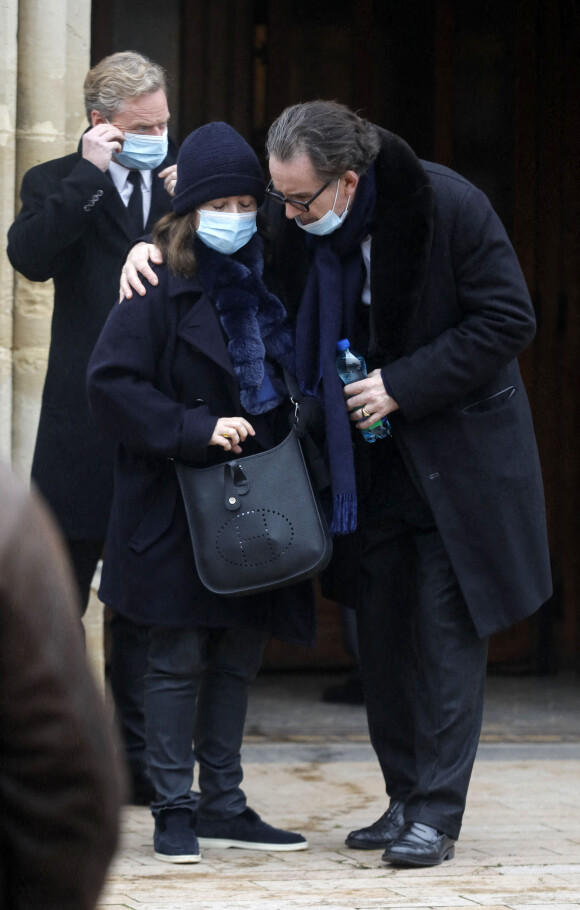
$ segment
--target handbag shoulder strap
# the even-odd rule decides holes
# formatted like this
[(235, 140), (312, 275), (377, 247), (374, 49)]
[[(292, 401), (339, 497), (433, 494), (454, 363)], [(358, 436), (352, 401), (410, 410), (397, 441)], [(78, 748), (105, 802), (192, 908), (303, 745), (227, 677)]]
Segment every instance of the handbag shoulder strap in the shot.
[(294, 406), (294, 414), (291, 418), (292, 427), (301, 441), (306, 460), (315, 489), (320, 492), (330, 487), (330, 474), (327, 464), (318, 447), (312, 438), (304, 422), (300, 423), (300, 405), (302, 401), (302, 395), (296, 377), (284, 367), (284, 377), (290, 398)]
[(302, 396), (297, 379), (285, 366), (283, 370), (286, 387), (291, 401), (294, 406), (294, 415), (291, 419), (293, 428), (297, 431), (299, 437), (304, 430), (299, 427), (300, 415), (300, 404), (302, 400)]
[(287, 368), (284, 368), (284, 378), (291, 400), (299, 403), (302, 399), (302, 395), (300, 391), (297, 379)]

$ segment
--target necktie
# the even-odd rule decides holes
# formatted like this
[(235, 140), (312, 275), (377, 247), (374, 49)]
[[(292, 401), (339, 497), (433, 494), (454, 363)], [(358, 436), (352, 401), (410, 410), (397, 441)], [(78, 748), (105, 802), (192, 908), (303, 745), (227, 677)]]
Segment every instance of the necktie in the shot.
[(134, 187), (127, 206), (129, 215), (134, 225), (137, 237), (143, 233), (144, 226), (143, 219), (143, 201), (141, 185), (141, 176), (139, 170), (131, 170), (128, 175), (127, 179)]

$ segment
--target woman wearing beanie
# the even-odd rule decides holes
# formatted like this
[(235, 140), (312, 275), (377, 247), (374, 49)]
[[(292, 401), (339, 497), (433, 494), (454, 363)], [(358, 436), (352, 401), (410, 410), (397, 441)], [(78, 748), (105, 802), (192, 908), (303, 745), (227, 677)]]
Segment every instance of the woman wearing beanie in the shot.
[[(170, 862), (197, 862), (201, 847), (242, 847), (259, 850), (298, 850), (308, 847), (303, 836), (269, 826), (248, 806), (242, 788), (241, 750), (249, 684), (258, 671), (268, 635), (311, 646), (314, 635), (314, 600), (307, 584), (251, 597), (225, 599), (206, 590), (197, 576), (184, 508), (172, 459), (202, 466), (228, 460), (233, 453), (246, 455), (273, 446), (286, 435), (288, 408), (281, 370), (294, 368), (294, 341), (281, 303), (264, 287), (262, 244), (256, 232), (256, 211), (264, 196), (264, 181), (257, 157), (245, 140), (226, 123), (211, 123), (194, 131), (181, 146), (173, 211), (156, 224), (153, 236), (167, 263), (156, 268), (158, 284), (137, 300), (124, 300), (113, 309), (94, 350), (88, 370), (88, 391), (95, 419), (117, 440), (114, 497), (99, 595), (118, 612), (150, 627), (150, 654), (145, 699), (150, 774), (156, 790), (154, 848), (157, 859)], [(199, 774), (199, 793), (192, 790), (195, 753)]]

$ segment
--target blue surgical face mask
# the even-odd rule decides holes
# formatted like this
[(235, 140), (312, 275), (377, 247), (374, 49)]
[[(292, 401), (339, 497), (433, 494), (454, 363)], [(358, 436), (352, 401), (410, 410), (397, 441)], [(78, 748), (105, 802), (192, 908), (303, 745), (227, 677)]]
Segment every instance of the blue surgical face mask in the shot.
[(126, 132), (122, 150), (114, 155), (115, 160), (128, 169), (151, 170), (157, 167), (165, 160), (168, 150), (168, 135), (166, 129), (163, 134), (159, 136)]
[(257, 212), (236, 213), (216, 212), (204, 209), (199, 209), (200, 221), (196, 231), (197, 235), (205, 245), (223, 254), (232, 254), (248, 243), (257, 229), (256, 221)]
[(338, 216), (334, 210), (337, 200), (340, 181), (338, 181), (334, 202), (332, 208), (316, 221), (309, 223), (302, 223), (298, 215), (295, 219), (296, 224), (305, 231), (311, 234), (319, 236), (324, 236), (330, 234), (339, 228), (343, 223), (347, 215), (350, 200), (350, 196), (348, 197), (346, 207), (342, 215)]

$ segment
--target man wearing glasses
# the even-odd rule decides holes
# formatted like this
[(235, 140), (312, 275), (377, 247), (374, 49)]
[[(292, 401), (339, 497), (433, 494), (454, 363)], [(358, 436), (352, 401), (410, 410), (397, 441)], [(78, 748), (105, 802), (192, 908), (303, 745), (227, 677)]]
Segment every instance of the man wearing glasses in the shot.
[[(348, 847), (381, 850), (384, 861), (397, 866), (434, 866), (454, 857), (481, 727), (489, 635), (531, 615), (552, 593), (542, 480), (531, 414), (516, 359), (536, 333), (534, 312), (519, 264), (502, 224), (484, 194), (454, 171), (419, 159), (404, 141), (334, 102), (314, 101), (287, 108), (269, 129), (267, 146), (271, 179), (263, 216), (271, 250), (269, 282), (295, 320), (297, 377), (315, 428), (321, 425), (331, 479), (333, 532), (352, 543), (346, 563), (355, 585), (361, 670), (371, 738), (383, 773), (389, 805), (379, 820), (348, 835)], [(346, 337), (367, 359), (368, 377), (342, 388), (336, 370), (336, 341)], [(124, 267), (123, 290), (142, 289), (136, 270), (150, 278), (142, 246)], [(370, 445), (352, 425), (365, 429), (388, 415), (393, 433)]]
[[(390, 804), (380, 820), (347, 836), (350, 848), (383, 849), (383, 861), (399, 866), (431, 866), (454, 857), (481, 726), (488, 636), (530, 615), (552, 594), (542, 482), (530, 411), (516, 360), (536, 332), (533, 308), (517, 259), (502, 225), (485, 196), (456, 172), (420, 160), (400, 138), (368, 123), (341, 105), (316, 101), (286, 109), (271, 127), (267, 139), (270, 174), (268, 219), (273, 251), (272, 286), (295, 315), (298, 377), (303, 393), (312, 395), (322, 406), (334, 502), (333, 522), (338, 532), (353, 532), (352, 568), (358, 579), (357, 618), (361, 665), (371, 739), (382, 769)], [(332, 365), (336, 340), (345, 337), (368, 359), (369, 377), (341, 389)], [(364, 428), (389, 415), (393, 435), (371, 445), (354, 432), (354, 465), (345, 429), (346, 407), (357, 427)], [(341, 498), (355, 493), (358, 519), (344, 522), (340, 509)]]
[[(287, 199), (275, 189), (273, 180), (270, 180), (266, 190), (269, 196), (280, 204), (284, 205), (288, 204), (300, 213), (309, 214), (309, 219), (301, 218), (301, 223), (312, 223), (320, 219), (322, 215), (317, 218), (314, 214), (317, 208), (321, 208), (321, 205), (314, 207), (312, 214), (309, 213), (313, 204), (330, 185), (332, 181), (328, 180), (311, 196), (303, 201), (299, 199), (300, 195), (305, 196), (306, 194), (297, 193), (295, 198), (291, 199)], [(308, 167), (308, 162), (303, 158), (302, 165)], [(332, 212), (336, 203), (336, 196), (334, 202)], [(337, 179), (337, 192), (339, 183)], [(322, 206), (324, 212), (326, 207)]]
[[(84, 86), (85, 107), (90, 126), (83, 135), (76, 153), (35, 166), (25, 174), (21, 188), (22, 208), (8, 234), (8, 255), (14, 268), (33, 281), (53, 279), (55, 292), (50, 350), (31, 476), (48, 502), (66, 538), (84, 611), (88, 602), (91, 582), (103, 549), (112, 498), (114, 444), (99, 431), (91, 418), (86, 391), (86, 371), (90, 354), (110, 310), (118, 298), (118, 275), (128, 244), (169, 209), (174, 184), (177, 149), (167, 140), (168, 113), (164, 70), (136, 52), (121, 52), (106, 58), (88, 72)], [(146, 774), (143, 704), (143, 679), (146, 663), (147, 631), (115, 614), (110, 623), (111, 640), (110, 677), (133, 783), (132, 801), (146, 803), (154, 796)]]

